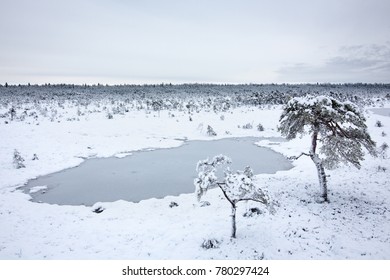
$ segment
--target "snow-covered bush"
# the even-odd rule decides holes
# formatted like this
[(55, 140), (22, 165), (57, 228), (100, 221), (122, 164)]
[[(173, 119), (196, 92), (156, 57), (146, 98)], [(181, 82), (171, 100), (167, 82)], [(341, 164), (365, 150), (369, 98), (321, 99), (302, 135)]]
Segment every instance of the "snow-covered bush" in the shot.
[(11, 122), (12, 121), (12, 119), (13, 121), (16, 116), (16, 111), (14, 107), (12, 106), (9, 111), (10, 117)]
[(253, 127), (251, 123), (248, 123), (244, 125), (241, 127), (244, 129), (252, 129)]
[(16, 169), (25, 168), (25, 166), (23, 162), (25, 161), (24, 159), (16, 149), (14, 151), (13, 158), (13, 162), (14, 166)]
[(207, 207), (211, 205), (210, 202), (206, 201), (201, 201), (199, 205), (201, 207)]
[(107, 112), (106, 117), (109, 119), (113, 119), (113, 114), (111, 112)]
[(377, 170), (381, 172), (386, 172), (387, 168), (380, 165), (378, 165)]
[(98, 206), (96, 207), (91, 211), (98, 214), (102, 213), (105, 209), (105, 208), (101, 206)]
[(249, 208), (243, 215), (245, 217), (251, 217), (256, 216), (262, 214), (262, 211), (257, 207), (251, 207), (253, 208)]
[(375, 124), (376, 127), (383, 127), (383, 125), (381, 121), (377, 120)]
[(385, 159), (387, 156), (387, 151), (389, 147), (387, 143), (385, 141), (379, 148), (378, 152), (381, 157), (381, 158)]
[(177, 202), (171, 201), (169, 205), (170, 208), (177, 207), (179, 206)]
[(208, 159), (199, 161), (196, 168), (199, 176), (194, 180), (195, 192), (199, 201), (203, 195), (205, 195), (208, 189), (216, 187), (220, 188), (224, 196), (231, 206), (232, 214), (232, 230), (231, 237), (236, 238), (236, 215), (237, 203), (241, 201), (249, 201), (249, 200), (261, 203), (267, 206), (270, 211), (273, 212), (273, 207), (267, 192), (255, 186), (252, 180), (253, 176), (253, 172), (250, 167), (246, 167), (244, 171), (239, 171), (232, 173), (229, 168), (225, 168), (225, 175), (223, 180), (218, 180), (216, 175), (217, 167), (230, 164), (231, 162), (230, 158), (223, 155), (219, 155), (210, 160)]
[(202, 248), (205, 249), (212, 249), (219, 248), (219, 246), (221, 242), (218, 240), (214, 238), (209, 239), (205, 240), (204, 240), (202, 244), (201, 245)]
[(217, 136), (217, 134), (214, 130), (210, 125), (208, 125), (207, 130), (207, 135), (210, 136)]
[(260, 131), (264, 131), (264, 128), (262, 124), (260, 122), (257, 126), (257, 130)]

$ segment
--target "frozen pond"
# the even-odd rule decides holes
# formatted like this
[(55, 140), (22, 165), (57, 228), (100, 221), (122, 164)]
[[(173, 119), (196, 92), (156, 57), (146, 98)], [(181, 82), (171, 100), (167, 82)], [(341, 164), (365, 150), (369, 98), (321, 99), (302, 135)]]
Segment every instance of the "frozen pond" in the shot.
[(370, 109), (373, 113), (384, 116), (386, 116), (390, 117), (390, 108), (372, 108), (374, 109)]
[[(199, 160), (221, 154), (225, 154), (232, 159), (231, 170), (243, 170), (248, 164), (252, 167), (255, 174), (264, 173), (273, 173), (277, 171), (290, 169), (292, 165), (284, 156), (267, 148), (257, 146), (253, 143), (261, 139), (248, 137), (244, 138), (225, 139), (210, 141), (186, 141), (182, 146), (175, 148), (135, 152), (131, 155), (121, 158), (96, 158), (87, 160), (77, 167), (68, 169), (29, 181), (23, 189), (32, 196), (33, 201), (64, 205), (92, 205), (97, 202), (107, 202), (121, 199), (136, 202), (151, 198), (162, 198), (168, 195), (176, 195), (194, 192), (193, 180), (196, 176), (195, 166)], [(272, 139), (279, 142), (284, 139)]]

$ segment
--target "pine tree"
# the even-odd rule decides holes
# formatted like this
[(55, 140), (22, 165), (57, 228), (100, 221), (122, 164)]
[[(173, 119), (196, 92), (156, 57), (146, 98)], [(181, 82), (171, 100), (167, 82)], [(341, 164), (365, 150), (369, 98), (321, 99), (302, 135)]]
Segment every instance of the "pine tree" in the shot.
[(239, 171), (233, 173), (227, 168), (225, 171), (225, 177), (222, 181), (218, 179), (215, 173), (217, 168), (222, 165), (226, 165), (231, 163), (231, 159), (223, 155), (215, 156), (212, 160), (202, 160), (198, 162), (197, 167), (198, 176), (194, 181), (196, 189), (196, 194), (199, 201), (203, 195), (205, 195), (208, 189), (216, 187), (220, 188), (224, 196), (231, 205), (232, 216), (232, 230), (231, 237), (236, 239), (236, 215), (237, 203), (241, 201), (249, 201), (249, 200), (261, 203), (267, 206), (270, 211), (273, 212), (273, 206), (267, 193), (254, 185), (252, 181), (253, 175), (253, 171), (248, 165), (243, 172)]
[[(291, 158), (296, 159), (303, 155), (309, 156), (315, 164), (318, 174), (319, 182), (323, 201), (328, 201), (325, 168), (331, 169), (337, 167), (340, 163), (351, 164), (360, 169), (360, 161), (362, 161), (364, 156), (362, 149), (363, 146), (371, 155), (376, 156), (375, 143), (371, 138), (367, 131), (364, 117), (358, 108), (352, 102), (341, 102), (333, 98), (325, 96), (320, 96), (316, 97), (310, 96), (306, 98), (293, 98), (284, 106), (280, 121), (279, 131), (288, 139), (292, 139), (309, 132), (311, 135), (311, 147), (308, 153), (303, 153), (299, 156)], [(323, 158), (320, 158), (319, 154), (323, 154)]]

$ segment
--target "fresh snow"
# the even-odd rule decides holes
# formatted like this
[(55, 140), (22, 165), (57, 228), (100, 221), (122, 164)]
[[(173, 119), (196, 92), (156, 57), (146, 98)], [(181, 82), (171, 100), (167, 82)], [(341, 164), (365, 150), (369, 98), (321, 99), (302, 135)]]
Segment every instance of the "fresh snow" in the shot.
[(125, 153), (120, 153), (113, 155), (117, 158), (122, 158), (126, 157), (130, 155), (132, 155), (132, 153), (128, 153), (124, 152)]
[[(38, 121), (39, 125), (14, 120), (6, 124), (0, 121), (0, 259), (262, 259), (390, 259), (390, 166), (389, 159), (366, 157), (360, 170), (346, 166), (329, 171), (329, 203), (317, 203), (319, 188), (315, 167), (309, 158), (303, 157), (295, 161), (293, 169), (272, 174), (255, 174), (253, 181), (255, 185), (267, 190), (273, 200), (277, 202), (273, 216), (262, 205), (250, 202), (239, 204), (237, 211), (237, 239), (230, 239), (230, 206), (219, 189), (210, 190), (202, 199), (210, 203), (199, 204), (194, 193), (160, 199), (150, 199), (135, 203), (120, 200), (115, 202), (100, 202), (91, 207), (79, 206), (62, 206), (30, 202), (30, 196), (16, 189), (30, 179), (79, 165), (85, 158), (96, 157), (123, 156), (137, 150), (176, 147), (184, 143), (179, 139), (200, 140), (249, 136), (280, 137), (277, 127), (282, 107), (271, 106), (264, 108), (242, 106), (223, 113), (224, 121), (220, 117), (221, 113), (202, 111), (193, 114), (190, 122), (187, 114), (180, 111), (162, 110), (157, 113), (148, 114), (141, 110), (121, 115), (115, 114), (113, 119), (108, 119), (105, 114), (78, 116), (71, 110), (63, 117), (78, 117), (79, 121), (52, 122), (48, 119)], [(379, 146), (384, 142), (390, 143), (390, 118), (366, 110), (367, 122), (370, 133)], [(257, 145), (268, 147), (287, 156), (295, 156), (309, 149), (310, 137), (275, 144), (270, 140), (260, 140)], [(14, 148), (18, 150), (25, 161), (25, 168), (15, 169), (12, 161)], [(201, 244), (210, 239), (219, 240), (219, 248), (203, 249)], [(260, 132), (255, 129), (242, 129), (242, 124), (251, 123), (264, 125), (264, 131)], [(218, 134), (214, 137), (208, 136), (205, 129), (209, 124)], [(246, 215), (255, 206), (261, 210), (260, 215)], [(379, 119), (384, 127), (374, 126)], [(176, 202), (178, 207), (168, 207), (172, 202)], [(32, 160), (33, 154), (37, 154), (39, 160)]]
[(49, 187), (45, 186), (34, 186), (36, 187), (32, 187), (29, 191), (30, 195), (32, 193), (34, 193), (45, 190)]

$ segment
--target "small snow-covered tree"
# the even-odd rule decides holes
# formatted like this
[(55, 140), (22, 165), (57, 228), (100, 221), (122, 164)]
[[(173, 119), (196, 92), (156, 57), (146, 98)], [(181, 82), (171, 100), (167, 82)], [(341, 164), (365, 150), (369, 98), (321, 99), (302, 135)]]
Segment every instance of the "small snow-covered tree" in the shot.
[[(324, 201), (328, 201), (327, 192), (327, 182), (324, 168), (332, 169), (338, 166), (340, 162), (347, 164), (349, 163), (359, 168), (364, 155), (362, 148), (363, 146), (371, 155), (376, 156), (375, 143), (367, 132), (367, 128), (364, 117), (356, 105), (350, 102), (341, 102), (333, 98), (325, 96), (310, 96), (302, 98), (293, 98), (284, 106), (280, 121), (279, 131), (288, 139), (292, 139), (309, 132), (311, 135), (311, 146), (309, 152), (291, 158), (296, 159), (303, 155), (309, 156), (315, 164), (318, 174), (319, 182), (321, 189), (321, 196)], [(318, 144), (322, 145), (317, 149)], [(319, 153), (324, 157), (320, 158)]]
[(23, 162), (25, 161), (24, 159), (16, 149), (14, 151), (13, 159), (13, 163), (16, 169), (25, 168), (25, 166)]
[(16, 111), (14, 107), (15, 106), (12, 106), (9, 111), (11, 119), (11, 121), (15, 119), (14, 118), (16, 117)]
[(109, 119), (113, 119), (113, 114), (112, 113), (108, 111), (106, 115), (107, 118)]
[(244, 129), (252, 129), (253, 127), (254, 126), (250, 123), (248, 123), (244, 125), (241, 127)]
[(209, 124), (207, 127), (207, 135), (210, 136), (217, 136), (217, 134), (214, 130)]
[(255, 186), (252, 180), (253, 176), (253, 171), (248, 165), (243, 172), (239, 171), (232, 173), (227, 167), (225, 170), (225, 176), (223, 180), (218, 180), (216, 175), (217, 167), (231, 163), (231, 159), (223, 155), (219, 155), (210, 160), (208, 159), (199, 161), (196, 168), (199, 176), (194, 180), (195, 190), (198, 200), (200, 200), (203, 195), (205, 195), (208, 189), (218, 187), (220, 188), (224, 196), (231, 205), (232, 215), (232, 230), (231, 237), (236, 239), (236, 215), (237, 203), (241, 201), (249, 201), (249, 200), (261, 203), (267, 206), (271, 212), (273, 208), (268, 195), (265, 191)]
[(387, 156), (387, 151), (389, 147), (387, 143), (385, 141), (379, 148), (378, 152), (381, 158), (385, 159)]
[(260, 122), (257, 126), (257, 130), (260, 131), (264, 131), (264, 128), (262, 124)]

